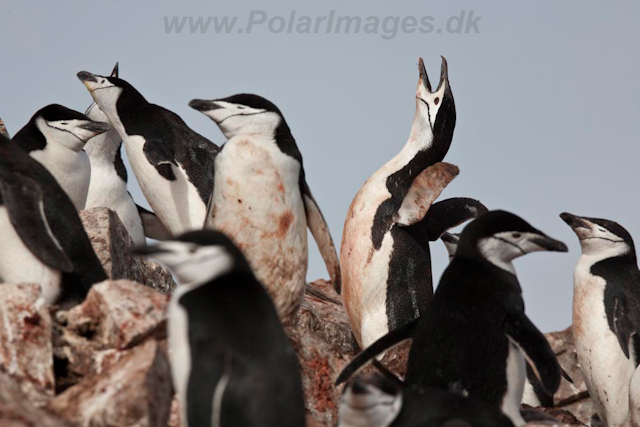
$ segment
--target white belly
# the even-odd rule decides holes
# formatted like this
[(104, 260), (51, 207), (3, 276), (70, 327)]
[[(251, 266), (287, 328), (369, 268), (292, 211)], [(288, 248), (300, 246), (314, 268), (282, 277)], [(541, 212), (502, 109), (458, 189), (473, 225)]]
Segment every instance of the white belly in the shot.
[(173, 382), (180, 404), (182, 420), (182, 425), (187, 426), (187, 421), (185, 416), (187, 404), (187, 393), (189, 376), (191, 371), (191, 351), (188, 336), (188, 318), (186, 310), (178, 304), (178, 300), (188, 289), (184, 289), (179, 287), (173, 295), (169, 305), (168, 316), (168, 338)]
[(91, 181), (86, 202), (85, 209), (104, 207), (108, 208), (115, 212), (127, 230), (135, 245), (144, 245), (146, 241), (141, 219), (136, 206), (133, 200), (127, 191), (126, 184), (117, 174), (112, 164), (107, 164), (97, 161), (93, 161), (91, 169)]
[(600, 418), (609, 426), (629, 426), (629, 383), (634, 371), (633, 361), (626, 358), (620, 347), (616, 336), (609, 328), (604, 307), (604, 279), (591, 275), (588, 268), (593, 262), (582, 256), (575, 271), (573, 310), (573, 335), (578, 359), (589, 393), (595, 402)]
[(296, 160), (282, 153), (272, 141), (253, 138), (236, 137), (229, 140), (216, 158), (216, 168), (212, 216), (209, 225), (226, 233), (244, 253), (257, 277), (267, 288), (282, 319), (287, 319), (295, 313), (300, 304), (304, 291), (308, 258), (307, 245), (306, 217), (299, 186), (300, 165)]
[(520, 413), (520, 405), (522, 401), (526, 377), (526, 367), (524, 358), (522, 352), (517, 346), (510, 342), (506, 366), (507, 384), (507, 392), (503, 399), (501, 406), (502, 412), (511, 419), (515, 426), (523, 426), (525, 422)]
[(183, 168), (172, 166), (173, 172), (177, 179), (173, 181), (168, 181), (159, 174), (154, 166), (149, 163), (143, 151), (144, 139), (139, 136), (125, 136), (124, 143), (126, 152), (133, 171), (145, 197), (162, 223), (176, 236), (187, 231), (199, 229), (203, 227), (207, 207), (200, 197), (195, 186), (189, 181)]
[(31, 157), (35, 159), (43, 165), (53, 176), (70, 198), (78, 211), (84, 209), (90, 184), (91, 172), (91, 166), (88, 156), (84, 151), (76, 152), (60, 144), (49, 142), (44, 150), (35, 150), (30, 153)]
[(60, 286), (61, 273), (47, 266), (34, 256), (23, 243), (10, 222), (8, 213), (6, 207), (0, 205), (0, 283), (33, 283), (41, 285), (43, 297), (47, 303), (53, 303), (59, 294)]

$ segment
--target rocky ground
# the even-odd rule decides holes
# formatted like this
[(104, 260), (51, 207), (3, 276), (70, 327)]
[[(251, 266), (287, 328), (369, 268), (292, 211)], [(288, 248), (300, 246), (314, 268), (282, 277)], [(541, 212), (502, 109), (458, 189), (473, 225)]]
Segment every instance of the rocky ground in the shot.
[[(171, 385), (169, 358), (167, 350), (165, 313), (170, 293), (175, 285), (169, 273), (148, 260), (132, 257), (127, 252), (132, 242), (116, 215), (105, 209), (94, 209), (80, 214), (97, 254), (111, 279), (94, 286), (84, 303), (66, 312), (42, 304), (39, 298), (39, 287), (31, 284), (4, 284), (0, 299), (0, 425), (11, 427), (131, 426), (180, 427), (177, 403)], [(358, 350), (338, 296), (329, 282), (319, 280), (312, 285), (329, 297), (307, 293), (296, 323), (287, 329), (300, 359), (308, 414), (308, 427), (336, 425), (339, 391), (333, 385), (333, 380)], [(546, 411), (567, 425), (581, 425), (588, 422), (594, 412), (578, 367), (570, 328), (547, 336), (562, 365), (574, 380), (574, 385), (564, 380), (556, 398), (556, 408)], [(409, 342), (387, 353), (382, 361), (399, 375), (403, 374)]]

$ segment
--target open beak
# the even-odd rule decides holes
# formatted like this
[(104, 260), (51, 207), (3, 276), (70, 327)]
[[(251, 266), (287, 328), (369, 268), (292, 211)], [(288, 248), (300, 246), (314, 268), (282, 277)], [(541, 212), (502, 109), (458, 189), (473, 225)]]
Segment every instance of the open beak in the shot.
[(195, 100), (190, 101), (188, 105), (192, 108), (203, 113), (209, 111), (221, 108), (223, 108), (213, 100), (193, 99)]

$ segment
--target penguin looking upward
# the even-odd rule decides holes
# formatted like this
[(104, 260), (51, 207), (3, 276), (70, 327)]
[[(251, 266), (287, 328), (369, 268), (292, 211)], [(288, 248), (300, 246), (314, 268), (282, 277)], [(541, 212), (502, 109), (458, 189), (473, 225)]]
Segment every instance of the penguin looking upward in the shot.
[(188, 233), (158, 245), (139, 248), (136, 253), (148, 256), (169, 267), (175, 275), (180, 285), (172, 297), (168, 313), (168, 335), (171, 352), (173, 381), (181, 404), (184, 425), (191, 427), (213, 426), (218, 427), (244, 426), (249, 427), (297, 427), (305, 425), (305, 413), (301, 380), (297, 356), (278, 318), (275, 308), (264, 287), (256, 278), (241, 251), (222, 233), (211, 230), (203, 230)]
[(512, 422), (497, 409), (481, 401), (469, 398), (444, 390), (429, 388), (419, 391), (409, 388), (404, 388), (390, 380), (379, 375), (358, 375), (347, 384), (340, 398), (338, 427), (422, 427), (426, 426), (493, 427), (513, 427)]
[[(108, 132), (95, 136), (86, 144), (85, 149), (91, 163), (91, 179), (85, 208), (106, 207), (117, 213), (136, 246), (142, 245), (146, 243), (145, 235), (156, 240), (163, 240), (170, 239), (172, 235), (157, 218), (154, 214), (135, 204), (134, 200), (127, 190), (127, 172), (121, 154), (122, 139), (116, 129), (112, 127)], [(107, 118), (94, 101), (86, 111), (86, 115), (92, 120), (104, 122), (109, 122)], [(112, 72), (111, 77), (118, 77), (118, 64), (116, 64)]]
[(109, 127), (108, 123), (92, 121), (85, 115), (57, 104), (51, 104), (36, 112), (27, 124), (13, 137), (12, 141), (17, 144), (45, 167), (53, 175), (60, 185), (68, 194), (78, 211), (84, 209), (90, 184), (91, 168), (89, 158), (83, 149), (87, 141), (95, 136), (108, 131)]
[(432, 296), (431, 267), (428, 241), (437, 239), (439, 235), (426, 237), (419, 230), (427, 228), (422, 222), (431, 205), (443, 189), (458, 173), (458, 168), (442, 162), (451, 144), (456, 120), (455, 104), (449, 83), (447, 61), (442, 57), (440, 82), (436, 90), (432, 89), (421, 57), (419, 63), (419, 81), (415, 99), (416, 109), (409, 140), (401, 151), (366, 181), (355, 197), (349, 209), (343, 231), (340, 257), (342, 276), (344, 305), (357, 341), (364, 348), (389, 331), (404, 325), (422, 315)]
[(338, 379), (338, 383), (346, 379), (368, 360), (404, 339), (413, 337), (405, 383), (416, 388), (433, 387), (447, 390), (484, 401), (500, 409), (517, 426), (525, 424), (520, 412), (525, 379), (525, 359), (532, 367), (542, 385), (548, 393), (553, 394), (559, 386), (561, 371), (555, 356), (546, 339), (525, 314), (522, 293), (512, 262), (515, 258), (537, 251), (567, 251), (566, 245), (545, 235), (517, 216), (504, 211), (491, 211), (475, 219), (463, 230), (455, 256), (443, 274), (428, 311), (417, 320), (389, 333), (360, 354), (348, 365)]
[(165, 227), (174, 235), (180, 234), (186, 231), (202, 228), (205, 218), (206, 206), (211, 194), (213, 183), (213, 166), (215, 155), (219, 150), (217, 146), (188, 127), (178, 115), (157, 105), (149, 103), (133, 86), (120, 78), (95, 75), (84, 71), (77, 74), (78, 78), (82, 81), (123, 141), (129, 162), (144, 195), (155, 213)]
[(307, 227), (312, 231), (335, 288), (340, 290), (340, 271), (338, 257), (327, 225), (306, 181), (302, 156), (281, 111), (271, 102), (257, 95), (241, 94), (218, 100), (192, 100), (189, 105), (212, 119), (228, 139), (215, 161), (215, 180), (205, 226), (223, 231), (242, 249), (259, 280), (265, 284), (282, 319), (287, 322), (294, 316), (301, 303), (305, 289), (308, 258)]
[(630, 234), (618, 223), (604, 219), (581, 217), (564, 212), (561, 217), (572, 229), (579, 239), (582, 252), (574, 273), (573, 332), (577, 356), (590, 395), (595, 403), (599, 417), (608, 426), (629, 426), (629, 384), (636, 369), (640, 354), (640, 272), (638, 268), (634, 243)]
[(66, 309), (84, 300), (91, 284), (108, 279), (91, 245), (73, 203), (51, 174), (40, 164), (7, 138), (0, 136), (0, 283), (37, 283), (41, 286), (44, 300), (50, 304), (57, 303)]
[(0, 118), (0, 135), (4, 136), (9, 139), (10, 139), (10, 136), (5, 125), (4, 121)]

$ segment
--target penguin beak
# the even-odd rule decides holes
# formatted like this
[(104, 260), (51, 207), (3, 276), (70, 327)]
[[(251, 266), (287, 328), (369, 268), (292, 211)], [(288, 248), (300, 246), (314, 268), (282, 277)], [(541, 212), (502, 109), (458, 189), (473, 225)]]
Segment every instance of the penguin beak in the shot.
[(430, 92), (432, 91), (431, 86), (426, 70), (424, 63), (423, 58), (419, 57), (419, 65), (420, 81), (425, 88)]
[(456, 244), (456, 246), (459, 242), (459, 235), (456, 235), (446, 232), (440, 237), (445, 243)]
[(444, 84), (449, 85), (448, 74), (448, 64), (446, 58), (443, 56), (441, 56), (442, 60), (441, 67), (441, 72), (439, 84), (437, 90), (436, 88), (436, 92), (440, 90), (440, 89)]
[(92, 132), (94, 135), (98, 135), (108, 131), (110, 127), (108, 123), (100, 122), (96, 122), (92, 121), (81, 125), (79, 127), (85, 130)]
[(212, 100), (195, 99), (190, 101), (188, 105), (192, 108), (196, 110), (205, 113), (217, 109), (223, 108), (214, 101)]
[(172, 252), (170, 249), (164, 248), (162, 244), (150, 246), (137, 246), (130, 249), (130, 253), (138, 256), (153, 257), (153, 255), (168, 253)]
[(565, 212), (560, 215), (561, 219), (575, 231), (580, 228), (591, 230), (591, 223), (580, 217), (569, 213)]
[(97, 82), (95, 75), (89, 72), (84, 71), (80, 71), (82, 72), (77, 73), (77, 76), (80, 80), (81, 81), (86, 84), (86, 82)]
[(541, 248), (546, 251), (559, 252), (568, 252), (568, 247), (562, 242), (542, 234), (529, 239), (533, 243)]

